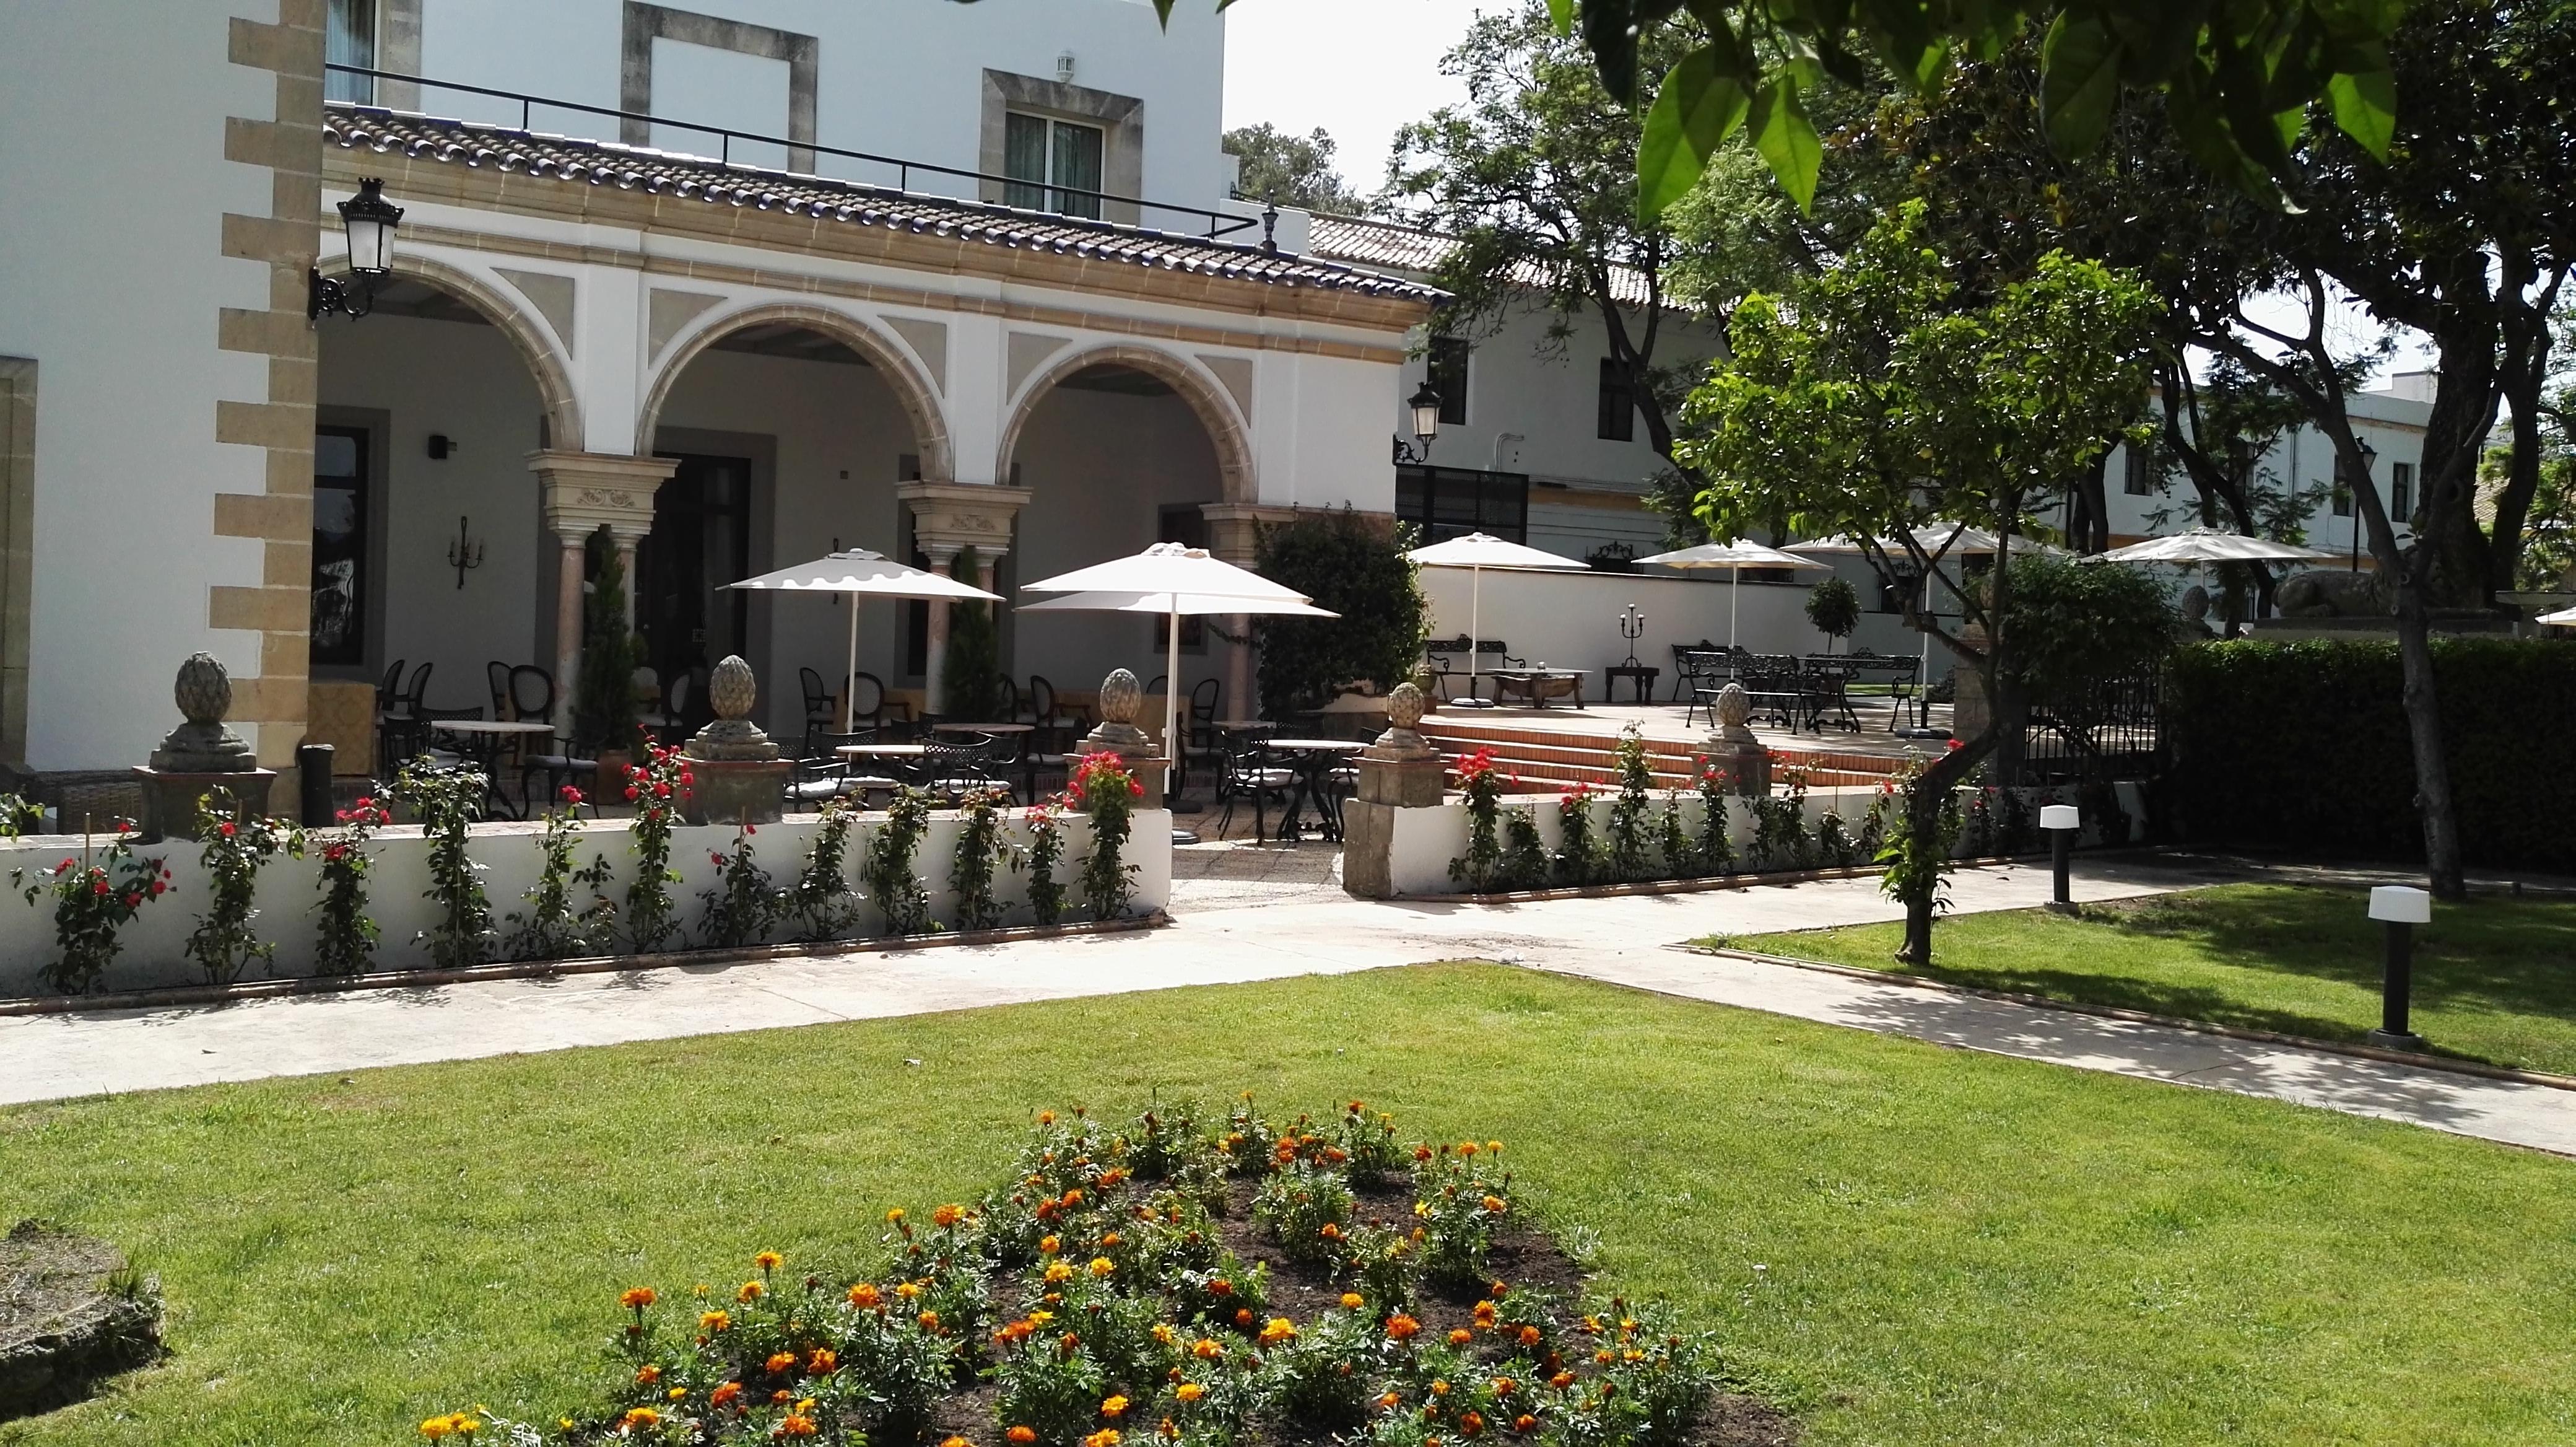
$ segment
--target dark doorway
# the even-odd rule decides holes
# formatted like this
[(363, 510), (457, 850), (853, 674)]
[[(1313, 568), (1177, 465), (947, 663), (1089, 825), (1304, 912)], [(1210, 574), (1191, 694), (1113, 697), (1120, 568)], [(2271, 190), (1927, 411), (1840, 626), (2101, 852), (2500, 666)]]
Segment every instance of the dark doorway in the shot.
[(638, 629), (645, 639), (646, 658), (667, 691), (671, 680), (686, 673), (703, 679), (716, 661), (747, 649), (747, 596), (727, 586), (749, 575), (751, 460), (738, 457), (661, 453), (678, 460), (677, 472), (657, 490), (653, 529), (638, 548), (636, 589)]
[(368, 631), (367, 605), (370, 581), (367, 575), (369, 439), (364, 429), (320, 426), (315, 435), (312, 603), (309, 630), (309, 664), (326, 667), (363, 667)]

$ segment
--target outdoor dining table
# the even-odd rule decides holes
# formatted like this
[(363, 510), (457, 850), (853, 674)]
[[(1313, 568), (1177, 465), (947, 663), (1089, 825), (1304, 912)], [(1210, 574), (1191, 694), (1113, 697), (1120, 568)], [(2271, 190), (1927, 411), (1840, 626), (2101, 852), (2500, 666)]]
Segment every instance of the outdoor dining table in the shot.
[(469, 754), (484, 774), (486, 798), (513, 817), (525, 817), (523, 806), (514, 808), (499, 786), (498, 756), (511, 742), (541, 735), (550, 739), (556, 734), (553, 724), (537, 721), (463, 719), (431, 721), (430, 730), (453, 737), (462, 753)]
[(1583, 709), (1582, 685), (1587, 675), (1585, 670), (1553, 668), (1506, 668), (1486, 671), (1496, 682), (1496, 694), (1499, 701), (1506, 684), (1515, 685), (1530, 698), (1533, 707), (1544, 710), (1553, 684), (1568, 682), (1575, 709)]
[(1307, 738), (1268, 739), (1263, 747), (1289, 756), (1297, 780), (1289, 795), (1276, 838), (1293, 840), (1302, 833), (1301, 818), (1309, 800), (1316, 808), (1320, 837), (1337, 843), (1342, 839), (1337, 813), (1329, 803), (1329, 773), (1340, 759), (1362, 752), (1368, 745), (1362, 741)]

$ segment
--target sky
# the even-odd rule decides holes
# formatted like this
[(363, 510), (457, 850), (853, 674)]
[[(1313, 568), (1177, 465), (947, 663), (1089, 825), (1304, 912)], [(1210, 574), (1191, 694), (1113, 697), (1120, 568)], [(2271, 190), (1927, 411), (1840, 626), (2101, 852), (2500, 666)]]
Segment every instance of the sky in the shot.
[[(1465, 97), (1461, 83), (1439, 72), (1439, 58), (1460, 39), (1480, 7), (1479, 0), (1242, 0), (1227, 10), (1226, 67), (1223, 123), (1228, 129), (1265, 121), (1302, 135), (1320, 125), (1338, 142), (1337, 169), (1363, 195), (1379, 189), (1392, 136), (1400, 126)], [(1506, 9), (1509, 0), (1480, 0), (1483, 10)]]

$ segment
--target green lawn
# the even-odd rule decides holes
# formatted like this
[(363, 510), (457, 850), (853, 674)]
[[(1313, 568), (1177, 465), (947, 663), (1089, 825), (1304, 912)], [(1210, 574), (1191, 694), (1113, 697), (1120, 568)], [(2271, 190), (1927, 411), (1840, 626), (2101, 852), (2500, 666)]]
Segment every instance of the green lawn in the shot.
[(420, 1417), (480, 1400), (505, 1410), (557, 1406), (589, 1395), (623, 1286), (732, 1280), (760, 1247), (808, 1263), (874, 1252), (885, 1206), (926, 1206), (989, 1181), (1037, 1106), (1077, 1102), (1130, 1111), (1155, 1094), (1219, 1100), (1246, 1086), (1291, 1110), (1362, 1097), (1428, 1136), (1505, 1138), (1528, 1201), (1550, 1223), (1595, 1232), (1606, 1287), (1672, 1298), (1720, 1331), (1741, 1371), (1807, 1422), (1810, 1443), (2565, 1444), (2576, 1431), (2576, 1164), (2418, 1129), (1924, 1045), (1491, 966), (1463, 965), (1102, 999), (93, 1100), (0, 1112), (0, 1214), (54, 1216), (118, 1239), (166, 1284), (177, 1356), (95, 1403), (0, 1429), (0, 1444), (402, 1444)]
[[(2333, 1040), (2359, 1041), (2380, 1023), (2381, 927), (2368, 919), (2366, 891), (2290, 885), (2239, 885), (2084, 908), (2075, 918), (2038, 911), (1977, 914), (1942, 921), (1936, 930), (1934, 966), (1909, 972), (1962, 985), (2142, 1010), (2170, 1016)], [(2416, 931), (2411, 1026), (2443, 1054), (2521, 1068), (2576, 1075), (2576, 901), (2481, 897), (2461, 905), (2437, 905), (2432, 924)], [(1731, 938), (1737, 948), (1893, 971), (1902, 928), (1894, 924)]]

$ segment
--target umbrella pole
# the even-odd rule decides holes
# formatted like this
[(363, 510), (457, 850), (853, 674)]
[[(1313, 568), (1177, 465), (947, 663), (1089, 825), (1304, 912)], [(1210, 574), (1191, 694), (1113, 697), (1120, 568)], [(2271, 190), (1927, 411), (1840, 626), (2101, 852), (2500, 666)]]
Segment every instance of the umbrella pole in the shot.
[(1738, 611), (1740, 580), (1740, 565), (1730, 567), (1730, 632), (1729, 645), (1730, 649), (1736, 646), (1738, 637)]
[(1470, 679), (1468, 696), (1471, 702), (1477, 699), (1478, 637), (1480, 630), (1480, 608), (1481, 568), (1471, 566), (1471, 626), (1468, 640), (1470, 660)]
[(858, 634), (858, 611), (860, 604), (860, 595), (853, 593), (848, 599), (851, 610), (848, 634), (848, 650), (843, 692), (844, 712), (842, 733), (846, 736), (854, 732), (854, 707), (856, 646)]
[(1173, 610), (1169, 615), (1167, 641), (1166, 704), (1164, 736), (1167, 769), (1166, 784), (1168, 789), (1171, 771), (1177, 769), (1179, 756), (1176, 734), (1177, 695), (1179, 691), (1178, 660), (1179, 656), (1177, 594)]

